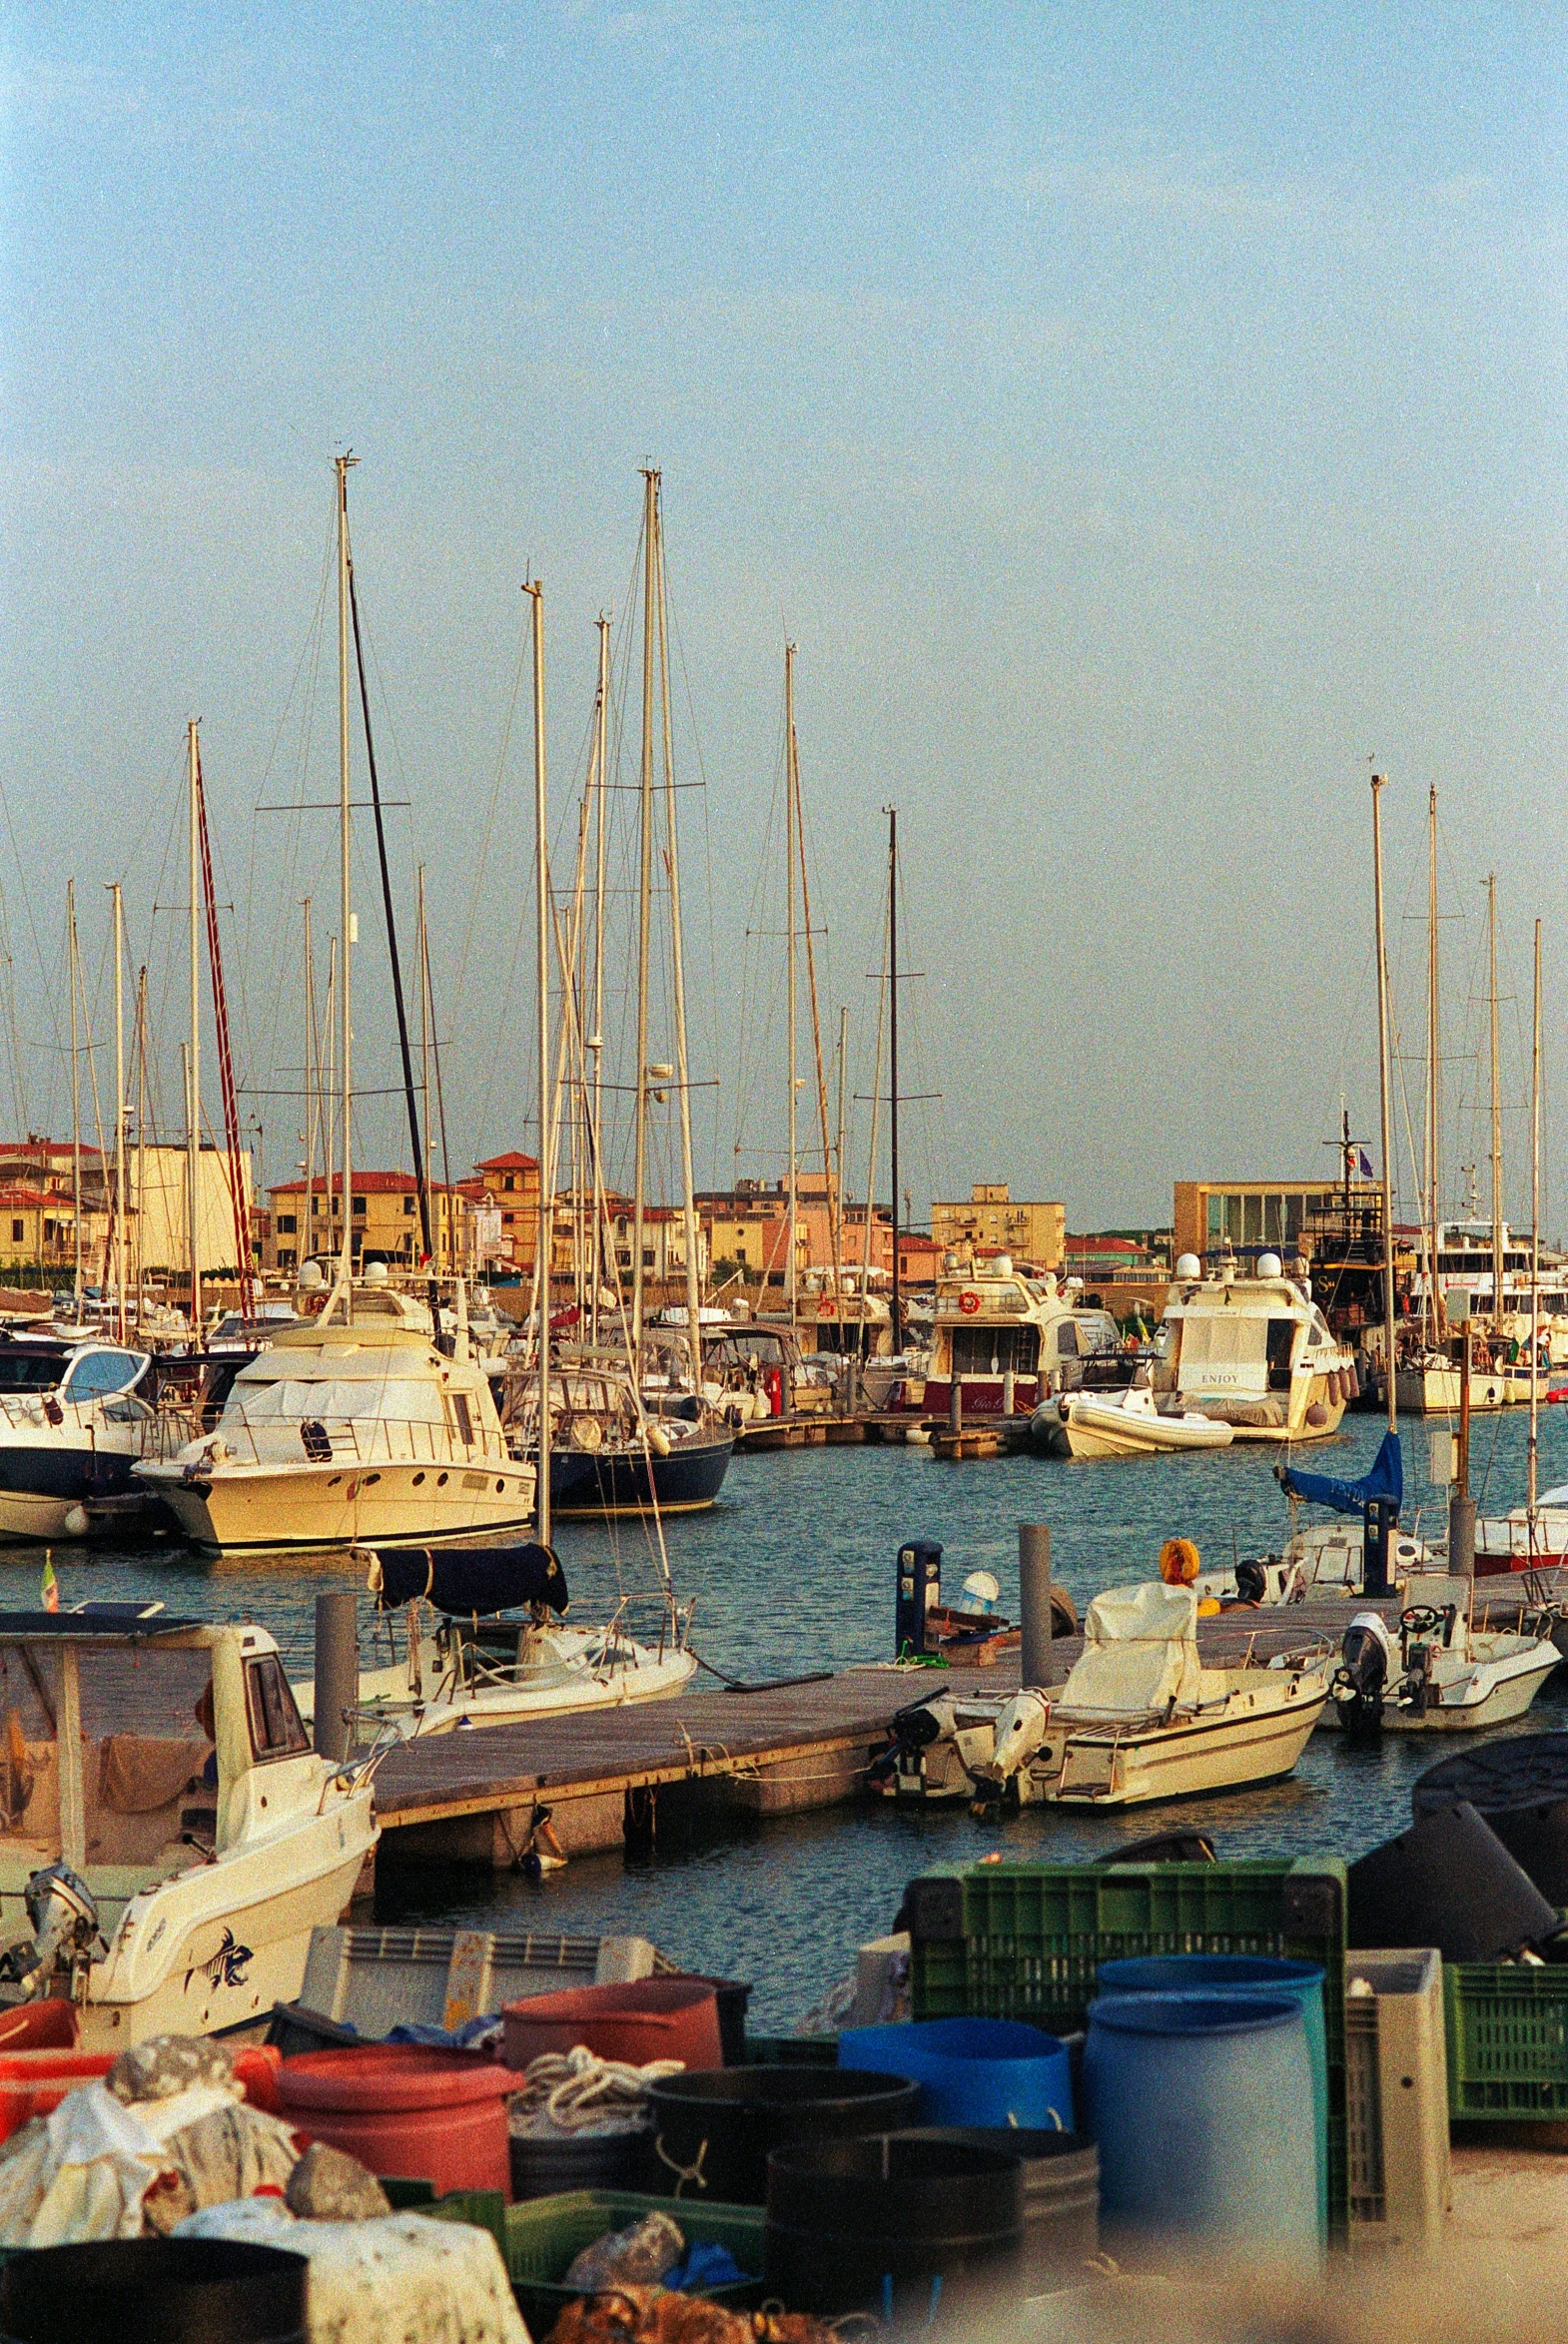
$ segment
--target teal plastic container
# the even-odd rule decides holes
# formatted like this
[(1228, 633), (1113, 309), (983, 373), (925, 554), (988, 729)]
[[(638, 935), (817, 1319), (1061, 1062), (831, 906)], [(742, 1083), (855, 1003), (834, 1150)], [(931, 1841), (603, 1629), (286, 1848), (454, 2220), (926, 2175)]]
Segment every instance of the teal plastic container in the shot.
[(1090, 2128), (1100, 2147), (1102, 2226), (1113, 2254), (1118, 2230), (1139, 2240), (1159, 2240), (1310, 2268), (1320, 2253), (1310, 2053), (1302, 2012), (1296, 2000), (1238, 1995), (1101, 1996), (1090, 2008), (1083, 2079)]
[(841, 2065), (905, 2076), (923, 2086), (923, 2124), (941, 2127), (1005, 2126), (1071, 2131), (1075, 2128), (1070, 2056), (1060, 2038), (1024, 2021), (960, 2017), (844, 2030), (838, 2039)]
[(1326, 2244), (1328, 2213), (1328, 2083), (1323, 1966), (1315, 1962), (1262, 1955), (1222, 1954), (1164, 1954), (1102, 1961), (1096, 1970), (1101, 1992), (1112, 1995), (1179, 1992), (1268, 1998), (1288, 1995), (1300, 2005), (1312, 2061), (1313, 2107), (1317, 2161), (1320, 2236)]

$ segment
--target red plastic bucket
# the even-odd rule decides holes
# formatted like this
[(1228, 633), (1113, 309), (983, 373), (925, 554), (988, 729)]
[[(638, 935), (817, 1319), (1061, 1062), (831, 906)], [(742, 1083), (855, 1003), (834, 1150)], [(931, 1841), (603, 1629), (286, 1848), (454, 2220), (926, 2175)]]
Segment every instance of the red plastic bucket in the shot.
[(428, 2179), (439, 2194), (458, 2189), (510, 2190), (506, 2098), (517, 2086), (517, 2077), (485, 2056), (406, 2045), (365, 2044), (305, 2053), (282, 2062), (277, 2081), (280, 2112), (315, 2138), (348, 2151), (379, 2175)]
[(711, 1982), (681, 1977), (647, 1979), (631, 1983), (600, 1985), (523, 1998), (503, 2008), (503, 2056), (509, 2069), (523, 2069), (538, 2055), (582, 2045), (601, 2057), (641, 2065), (656, 2060), (677, 2059), (689, 2069), (713, 2069), (724, 2063), (716, 1993)]

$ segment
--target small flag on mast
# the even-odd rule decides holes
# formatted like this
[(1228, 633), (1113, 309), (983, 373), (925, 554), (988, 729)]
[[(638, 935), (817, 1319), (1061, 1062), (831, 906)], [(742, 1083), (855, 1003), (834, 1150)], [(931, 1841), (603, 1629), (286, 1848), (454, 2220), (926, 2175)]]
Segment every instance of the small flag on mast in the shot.
[(43, 1571), (41, 1592), (43, 1609), (52, 1614), (59, 1612), (59, 1594), (57, 1581), (52, 1562), (52, 1555), (47, 1549)]
[(1374, 1176), (1373, 1165), (1365, 1149), (1358, 1150), (1360, 1176), (1370, 1181)]

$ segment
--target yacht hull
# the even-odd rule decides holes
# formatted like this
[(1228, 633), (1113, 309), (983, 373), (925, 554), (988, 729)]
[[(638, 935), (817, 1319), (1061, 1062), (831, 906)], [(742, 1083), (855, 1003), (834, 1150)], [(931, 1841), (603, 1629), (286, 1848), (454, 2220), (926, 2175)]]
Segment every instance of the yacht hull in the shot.
[(436, 1541), (462, 1532), (523, 1530), (533, 1519), (535, 1468), (512, 1461), (483, 1460), (475, 1465), (391, 1462), (361, 1467), (338, 1462), (288, 1467), (228, 1463), (191, 1474), (177, 1464), (143, 1466), (144, 1482), (168, 1507), (187, 1538), (202, 1549), (222, 1552), (342, 1547), (359, 1542), (393, 1545)]
[(61, 1442), (49, 1443), (0, 1443), (0, 1542), (16, 1540), (52, 1541), (85, 1536), (90, 1529), (124, 1525), (142, 1516), (150, 1502), (146, 1489), (133, 1477), (134, 1455)]
[[(1382, 1713), (1381, 1732), (1467, 1732), (1494, 1728), (1526, 1714), (1547, 1677), (1558, 1664), (1560, 1656), (1554, 1644), (1548, 1643), (1539, 1657), (1532, 1657), (1529, 1666), (1498, 1680), (1480, 1700), (1418, 1712), (1388, 1705)], [(1336, 1712), (1336, 1722), (1351, 1728)]]
[(719, 1495), (733, 1451), (733, 1437), (674, 1443), (667, 1455), (645, 1454), (641, 1448), (617, 1448), (594, 1451), (554, 1450), (551, 1456), (551, 1512), (563, 1518), (598, 1518), (651, 1511), (655, 1503), (660, 1514), (701, 1510), (711, 1506)]

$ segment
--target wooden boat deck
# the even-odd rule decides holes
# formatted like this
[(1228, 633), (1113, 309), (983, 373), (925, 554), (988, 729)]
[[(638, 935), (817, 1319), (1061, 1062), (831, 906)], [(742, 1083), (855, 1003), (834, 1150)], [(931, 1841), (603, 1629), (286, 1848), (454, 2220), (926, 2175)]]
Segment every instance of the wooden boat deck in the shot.
[[(944, 1688), (962, 1696), (1006, 1695), (1020, 1682), (1017, 1648), (1001, 1650), (987, 1667), (966, 1665), (954, 1654), (945, 1668), (865, 1666), (738, 1691), (716, 1688), (622, 1708), (448, 1734), (398, 1746), (383, 1761), (376, 1780), (384, 1860), (516, 1862), (540, 1810), (549, 1809), (551, 1829), (567, 1854), (647, 1843), (679, 1831), (836, 1805), (863, 1795), (865, 1771), (896, 1711)], [(1322, 1639), (1336, 1646), (1352, 1613), (1375, 1607), (1365, 1598), (1322, 1597), (1282, 1609), (1237, 1610), (1199, 1623), (1199, 1647), (1208, 1665), (1239, 1665)], [(1526, 1596), (1520, 1588), (1482, 1582), (1482, 1608), (1495, 1626), (1514, 1625)], [(1076, 1636), (1054, 1642), (1050, 1682), (1062, 1683), (1083, 1646)], [(1391, 1597), (1374, 1606), (1392, 1623), (1398, 1615)]]

